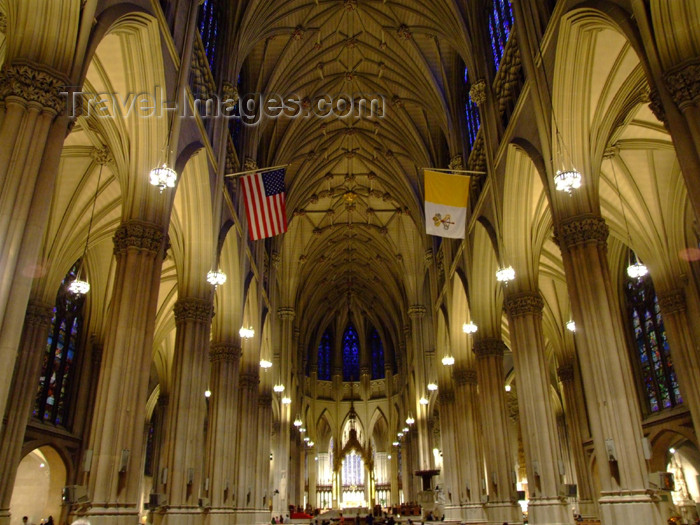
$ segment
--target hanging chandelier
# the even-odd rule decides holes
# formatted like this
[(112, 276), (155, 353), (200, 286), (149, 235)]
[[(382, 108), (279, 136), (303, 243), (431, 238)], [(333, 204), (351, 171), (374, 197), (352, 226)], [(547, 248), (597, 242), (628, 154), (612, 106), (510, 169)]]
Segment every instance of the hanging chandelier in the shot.
[(429, 404), (429, 403), (428, 399), (424, 396), (423, 396), (419, 399), (419, 403), (424, 406)]
[(471, 321), (468, 323), (464, 323), (462, 327), (462, 331), (467, 334), (472, 334), (478, 331), (478, 326)]
[(292, 403), (291, 398), (287, 397), (283, 397), (281, 400), (281, 403), (284, 405), (288, 405)]
[(496, 277), (497, 281), (506, 284), (511, 281), (515, 280), (515, 273), (514, 269), (510, 266), (504, 267), (499, 269), (496, 273)]
[(219, 270), (212, 270), (207, 273), (207, 281), (216, 288), (216, 287), (225, 283), (227, 279), (226, 275), (223, 271)]
[(276, 393), (280, 393), (284, 392), (285, 388), (286, 387), (282, 384), (280, 383), (273, 385), (273, 391)]
[(271, 361), (265, 359), (261, 359), (260, 362), (260, 367), (264, 369), (267, 369), (272, 367), (272, 362), (269, 362)]
[(409, 425), (413, 425), (415, 423), (415, 419), (413, 417), (410, 412), (409, 413), (406, 419), (406, 423)]
[(568, 193), (570, 195), (572, 194), (572, 190), (580, 188), (582, 179), (581, 173), (574, 169), (570, 169), (568, 170), (558, 170), (554, 178), (555, 186), (556, 190)]
[(177, 173), (171, 168), (164, 163), (161, 167), (157, 167), (152, 169), (149, 176), (150, 184), (158, 188), (161, 194), (165, 188), (171, 188), (175, 187), (177, 179)]
[(627, 268), (627, 274), (630, 278), (635, 279), (640, 279), (648, 274), (648, 268), (642, 263), (638, 260), (635, 260), (635, 262), (630, 264)]
[(253, 328), (251, 327), (247, 328), (245, 327), (241, 327), (240, 331), (239, 329), (239, 334), (241, 338), (246, 339), (250, 339), (254, 337), (255, 332)]
[(576, 332), (576, 325), (574, 321), (573, 320), (569, 320), (566, 324), (566, 328), (571, 332)]
[(433, 383), (432, 381), (427, 384), (427, 389), (430, 391), (435, 391), (438, 389), (438, 385), (434, 382)]
[(455, 358), (450, 354), (448, 354), (443, 357), (441, 361), (444, 366), (450, 366), (454, 365), (455, 361)]
[(300, 428), (302, 425), (301, 417), (298, 414), (297, 416), (293, 422), (293, 425), (298, 428)]

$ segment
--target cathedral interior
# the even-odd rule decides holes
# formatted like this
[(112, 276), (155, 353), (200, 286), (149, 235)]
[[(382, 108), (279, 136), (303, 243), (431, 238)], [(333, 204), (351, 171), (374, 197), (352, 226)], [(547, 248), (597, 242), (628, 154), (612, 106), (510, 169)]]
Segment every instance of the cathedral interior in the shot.
[[(457, 524), (567, 524), (638, 525), (695, 524), (700, 496), (700, 168), (700, 1), (689, 0), (0, 0), (0, 525), (39, 523), (107, 525), (260, 525), (300, 509), (332, 518), (380, 509), (402, 522), (440, 519)], [(464, 233), (458, 239), (425, 234), (426, 168), (469, 177)], [(271, 167), (283, 171), (284, 233), (256, 236), (242, 177)]]

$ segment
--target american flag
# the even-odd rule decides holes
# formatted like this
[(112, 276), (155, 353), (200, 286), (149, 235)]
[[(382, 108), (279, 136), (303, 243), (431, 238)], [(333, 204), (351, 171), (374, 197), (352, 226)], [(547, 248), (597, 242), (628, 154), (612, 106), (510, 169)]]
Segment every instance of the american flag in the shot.
[(253, 174), (242, 177), (242, 186), (249, 231), (250, 240), (258, 240), (278, 235), (287, 231), (287, 223), (285, 201), (285, 184), (284, 179), (286, 169), (281, 169)]

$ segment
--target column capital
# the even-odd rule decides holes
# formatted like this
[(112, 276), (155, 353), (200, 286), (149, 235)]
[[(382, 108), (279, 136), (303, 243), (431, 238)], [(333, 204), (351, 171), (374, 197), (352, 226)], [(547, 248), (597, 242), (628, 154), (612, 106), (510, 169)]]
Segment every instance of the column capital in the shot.
[(486, 83), (484, 79), (480, 79), (472, 83), (469, 91), (469, 95), (472, 100), (477, 106), (481, 106), (486, 100)]
[(53, 316), (53, 306), (36, 301), (30, 301), (28, 304), (25, 316), (25, 323), (35, 326), (47, 326), (51, 323)]
[(239, 344), (223, 342), (211, 342), (209, 353), (210, 362), (236, 362), (240, 360), (241, 354), (241, 347)]
[(657, 293), (657, 298), (663, 315), (667, 315), (685, 311), (687, 307), (685, 295), (683, 289), (678, 288)]
[(454, 369), (452, 376), (454, 381), (457, 386), (463, 386), (468, 384), (477, 385), (477, 375), (475, 370), (467, 369)]
[(700, 101), (700, 57), (696, 57), (675, 66), (668, 71), (664, 73), (664, 83), (676, 105), (682, 110)]
[(228, 81), (224, 81), (222, 85), (222, 94), (225, 101), (232, 101), (232, 105), (237, 103), (239, 99), (239, 95), (238, 88), (232, 82)]
[(213, 305), (210, 301), (194, 297), (186, 297), (178, 300), (173, 309), (175, 317), (176, 325), (180, 324), (187, 321), (192, 321), (206, 323), (211, 322), (213, 315)]
[(153, 223), (137, 220), (131, 220), (121, 224), (117, 229), (113, 237), (115, 255), (122, 254), (131, 248), (140, 251), (144, 251), (154, 255), (165, 251), (166, 236), (162, 228)]
[(368, 366), (361, 366), (360, 369), (360, 375), (370, 375), (370, 367)]
[(560, 382), (565, 383), (571, 383), (574, 379), (574, 368), (573, 364), (569, 363), (561, 366), (557, 368), (557, 372), (558, 376)]
[(244, 389), (246, 388), (248, 389), (257, 388), (259, 381), (259, 374), (252, 372), (241, 372), (239, 378), (239, 382), (240, 388)]
[(270, 393), (261, 393), (258, 397), (258, 406), (263, 408), (270, 407), (272, 402), (272, 397)]
[(648, 94), (649, 101), (648, 102), (648, 106), (657, 119), (664, 124), (667, 129), (668, 127), (668, 123), (665, 111), (658, 90), (654, 88), (650, 88)]
[(464, 162), (462, 154), (458, 154), (454, 156), (450, 159), (449, 165), (449, 169), (454, 170), (464, 170)]
[(455, 399), (455, 395), (453, 391), (449, 390), (442, 390), (438, 392), (438, 398), (441, 404), (447, 402), (453, 402)]
[(602, 217), (590, 214), (585, 214), (562, 219), (555, 227), (555, 241), (562, 249), (569, 249), (582, 244), (594, 243), (600, 245), (605, 246), (608, 238), (609, 230), (605, 221)]
[(524, 291), (513, 293), (507, 293), (504, 302), (504, 307), (509, 316), (518, 317), (528, 315), (537, 315), (541, 316), (543, 311), (544, 303), (543, 299), (538, 291)]
[(408, 309), (408, 314), (411, 319), (419, 319), (423, 318), (426, 312), (426, 307), (417, 303), (416, 305), (411, 305)]
[(476, 355), (477, 359), (485, 358), (493, 356), (502, 358), (506, 349), (506, 346), (501, 339), (491, 338), (483, 339), (475, 342), (473, 346), (473, 350)]
[(26, 104), (38, 105), (44, 110), (59, 114), (66, 110), (66, 101), (59, 93), (65, 92), (69, 82), (67, 77), (50, 67), (42, 64), (38, 64), (28, 60), (18, 59), (9, 64), (4, 65), (0, 73), (0, 101), (6, 102), (10, 98), (22, 101)]
[(287, 321), (293, 321), (295, 318), (295, 311), (293, 307), (281, 307), (277, 309), (277, 314), (280, 320)]

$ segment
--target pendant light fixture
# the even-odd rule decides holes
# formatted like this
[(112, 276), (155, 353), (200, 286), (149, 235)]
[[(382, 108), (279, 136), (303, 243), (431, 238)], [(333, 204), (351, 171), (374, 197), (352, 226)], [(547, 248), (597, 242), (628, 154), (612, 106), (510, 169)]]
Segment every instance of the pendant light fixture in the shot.
[(68, 291), (76, 295), (86, 295), (90, 290), (90, 284), (85, 280), (80, 277), (85, 263), (86, 255), (89, 244), (91, 231), (97, 199), (99, 191), (103, 167), (104, 167), (104, 163), (100, 163), (100, 169), (98, 175), (97, 185), (95, 191), (88, 229), (84, 251), (79, 264), (76, 274), (76, 278), (68, 285)]

